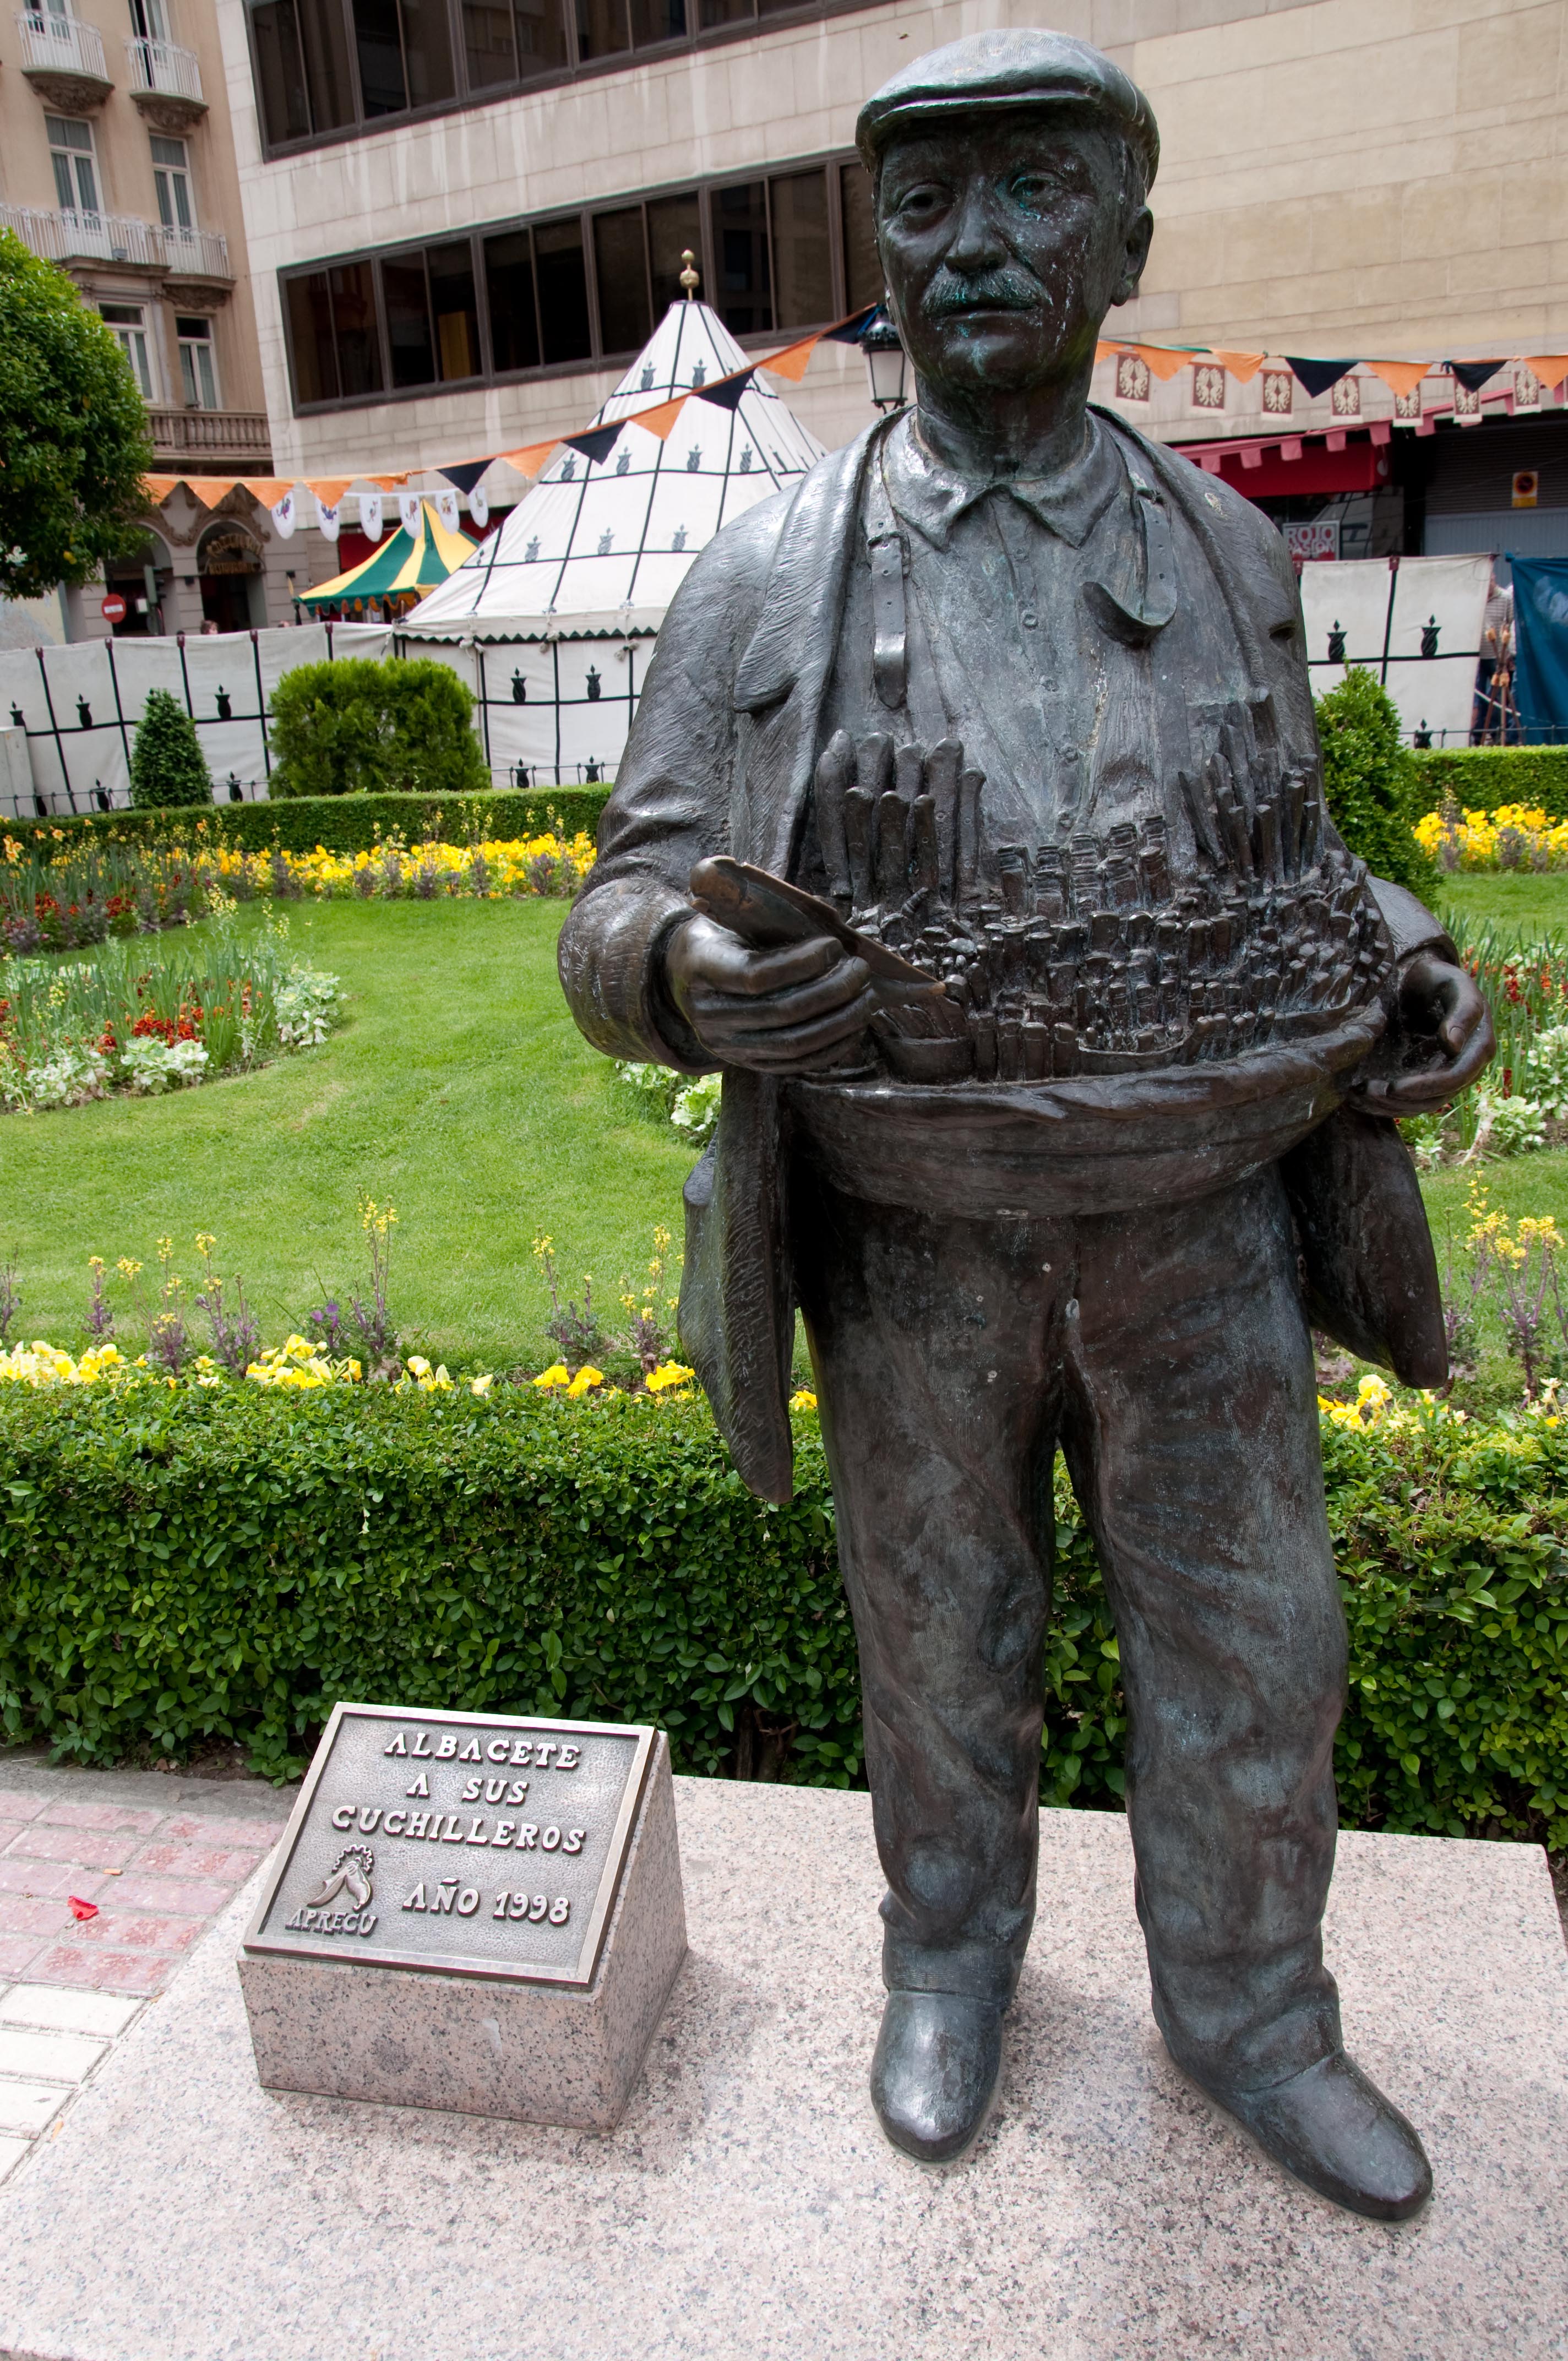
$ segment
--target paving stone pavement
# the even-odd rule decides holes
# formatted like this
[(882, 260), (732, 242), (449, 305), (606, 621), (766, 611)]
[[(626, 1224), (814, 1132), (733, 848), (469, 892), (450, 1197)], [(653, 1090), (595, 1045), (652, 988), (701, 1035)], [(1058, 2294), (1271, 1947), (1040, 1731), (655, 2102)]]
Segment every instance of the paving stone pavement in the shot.
[[(70, 2103), (93, 2077), (119, 2037), (159, 1993), (278, 1839), (297, 1792), (250, 1781), (50, 1765), (40, 1751), (0, 1752), (0, 2181), (37, 2140), (57, 2135)], [(70, 1909), (70, 1897), (96, 1905), (97, 1916), (80, 1923)]]

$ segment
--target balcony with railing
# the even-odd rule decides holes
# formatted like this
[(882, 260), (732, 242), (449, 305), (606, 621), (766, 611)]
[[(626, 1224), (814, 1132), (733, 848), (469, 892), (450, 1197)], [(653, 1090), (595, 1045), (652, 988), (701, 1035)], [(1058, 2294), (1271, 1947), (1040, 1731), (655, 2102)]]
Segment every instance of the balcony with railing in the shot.
[(72, 16), (59, 15), (49, 8), (20, 11), (15, 17), (20, 38), (23, 74), (46, 101), (66, 114), (84, 114), (99, 106), (114, 86), (107, 73), (102, 38), (94, 27)]
[(170, 276), (185, 280), (233, 284), (226, 238), (220, 233), (195, 227), (179, 227), (161, 224), (155, 231), (162, 248), (163, 265)]
[(0, 224), (13, 231), (36, 255), (60, 264), (87, 260), (118, 264), (142, 269), (160, 269), (164, 267), (159, 227), (142, 219), (100, 213), (53, 211), (0, 203)]
[(35, 254), (60, 265), (93, 262), (163, 274), (185, 283), (207, 287), (233, 285), (233, 275), (225, 236), (205, 229), (171, 227), (136, 217), (106, 214), (46, 210), (0, 203), (0, 225), (12, 229)]
[(134, 37), (125, 42), (129, 67), (129, 93), (135, 104), (154, 127), (178, 135), (207, 112), (197, 53), (170, 42)]
[(241, 463), (256, 473), (268, 473), (271, 465), (269, 424), (266, 414), (235, 411), (190, 409), (150, 405), (148, 416), (157, 459), (180, 462), (195, 458), (211, 464)]

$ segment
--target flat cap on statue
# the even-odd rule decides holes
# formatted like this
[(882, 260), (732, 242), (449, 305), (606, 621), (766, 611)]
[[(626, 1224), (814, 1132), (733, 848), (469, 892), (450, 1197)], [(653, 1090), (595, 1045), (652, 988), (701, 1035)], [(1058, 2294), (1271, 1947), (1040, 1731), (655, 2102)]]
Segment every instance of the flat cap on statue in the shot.
[(1023, 27), (991, 31), (966, 38), (912, 60), (866, 102), (857, 121), (857, 146), (866, 163), (872, 164), (896, 133), (962, 121), (981, 111), (991, 113), (1042, 106), (1069, 106), (1100, 115), (1137, 150), (1151, 182), (1158, 163), (1158, 132), (1149, 103), (1128, 77), (1104, 54), (1073, 37), (1044, 29)]

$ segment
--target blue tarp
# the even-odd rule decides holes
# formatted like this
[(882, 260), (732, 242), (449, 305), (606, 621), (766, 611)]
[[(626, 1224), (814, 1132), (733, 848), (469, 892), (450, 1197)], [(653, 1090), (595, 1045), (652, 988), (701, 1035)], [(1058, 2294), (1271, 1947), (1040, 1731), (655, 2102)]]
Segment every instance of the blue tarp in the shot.
[(1568, 743), (1568, 558), (1527, 558), (1510, 555), (1514, 591), (1517, 651), (1514, 693), (1524, 743)]

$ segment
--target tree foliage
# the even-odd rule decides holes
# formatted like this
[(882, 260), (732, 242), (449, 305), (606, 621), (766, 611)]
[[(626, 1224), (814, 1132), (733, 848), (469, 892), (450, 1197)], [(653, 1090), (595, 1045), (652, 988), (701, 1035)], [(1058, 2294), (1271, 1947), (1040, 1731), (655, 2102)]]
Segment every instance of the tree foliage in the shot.
[(211, 779), (194, 723), (183, 705), (168, 691), (153, 688), (148, 695), (142, 719), (137, 726), (130, 763), (130, 794), (133, 807), (142, 809), (163, 809), (212, 805)]
[(1430, 892), (1435, 882), (1435, 870), (1411, 832), (1422, 811), (1420, 781), (1412, 755), (1401, 743), (1398, 708), (1369, 671), (1353, 666), (1339, 686), (1316, 702), (1323, 763), (1324, 787), (1330, 813), (1346, 845), (1374, 873), (1421, 895)]
[(449, 667), (434, 661), (379, 662), (342, 659), (297, 667), (280, 682), (273, 695), (271, 797), (422, 792), (444, 796), (489, 789), (489, 773), (472, 727), (474, 695)]
[(82, 583), (95, 575), (104, 559), (134, 549), (141, 537), (145, 472), (153, 458), (145, 406), (116, 339), (60, 269), (33, 256), (12, 232), (0, 229), (0, 595), (20, 598), (40, 595), (60, 583)]

